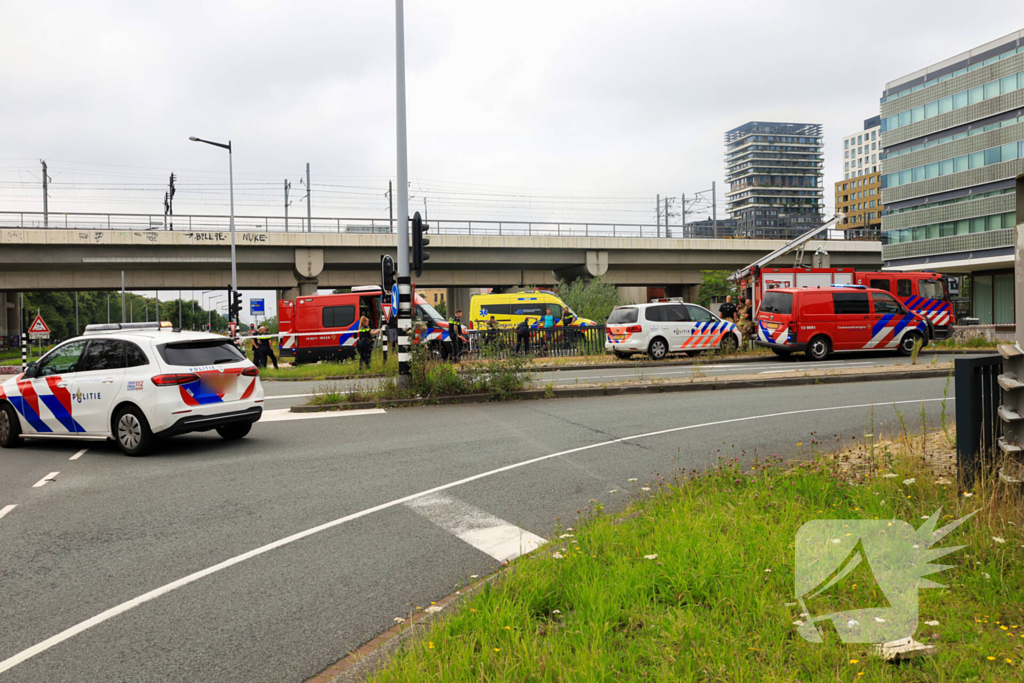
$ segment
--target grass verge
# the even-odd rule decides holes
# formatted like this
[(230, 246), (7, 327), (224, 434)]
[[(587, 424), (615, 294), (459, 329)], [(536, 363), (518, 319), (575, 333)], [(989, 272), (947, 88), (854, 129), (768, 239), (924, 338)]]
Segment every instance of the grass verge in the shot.
[[(610, 681), (614, 680), (715, 681), (1019, 681), (1024, 658), (1024, 573), (1021, 569), (1024, 519), (1020, 501), (1007, 500), (985, 486), (961, 496), (949, 479), (935, 473), (920, 456), (897, 448), (881, 471), (876, 463), (854, 477), (829, 457), (792, 469), (774, 457), (750, 466), (731, 460), (702, 476), (692, 473), (635, 483), (637, 499), (622, 515), (606, 515), (597, 501), (577, 529), (558, 530), (551, 552), (525, 557), (414, 640), (408, 640), (371, 681)], [(952, 568), (931, 578), (949, 587), (920, 591), (920, 623), (915, 639), (938, 646), (936, 655), (893, 666), (871, 656), (869, 644), (843, 644), (832, 630), (821, 645), (804, 641), (795, 630), (801, 618), (794, 592), (794, 538), (800, 526), (811, 519), (901, 519), (916, 526), (941, 507), (940, 523), (980, 510), (940, 546), (967, 544), (949, 557)], [(845, 582), (834, 587), (836, 600), (861, 604), (878, 598), (871, 586)]]

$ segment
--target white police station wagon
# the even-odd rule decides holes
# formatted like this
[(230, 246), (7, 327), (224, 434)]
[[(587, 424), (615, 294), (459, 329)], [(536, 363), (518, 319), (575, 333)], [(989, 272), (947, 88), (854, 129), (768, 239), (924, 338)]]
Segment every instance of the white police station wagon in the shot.
[(257, 368), (226, 338), (215, 334), (175, 331), (168, 322), (158, 323), (118, 323), (87, 326), (83, 335), (60, 344), (18, 376), (0, 384), (0, 446), (11, 447), (20, 444), (23, 438), (55, 438), (97, 440), (114, 439), (126, 455), (143, 455), (154, 447), (156, 438), (215, 429), (224, 439), (241, 439), (262, 416), (264, 397)]
[(606, 322), (606, 350), (611, 350), (618, 358), (627, 358), (636, 353), (646, 353), (654, 360), (661, 360), (670, 352), (701, 352), (709, 350), (734, 351), (741, 342), (741, 334), (735, 324), (721, 319), (710, 311), (698, 305), (685, 303), (677, 300), (663, 300), (652, 303), (615, 307)]

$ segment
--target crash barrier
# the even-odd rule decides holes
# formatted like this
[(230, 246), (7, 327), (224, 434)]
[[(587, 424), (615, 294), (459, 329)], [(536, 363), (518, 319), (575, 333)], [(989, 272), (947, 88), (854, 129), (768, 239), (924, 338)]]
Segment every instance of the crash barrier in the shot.
[(997, 441), (1000, 435), (1000, 422), (997, 412), (1001, 399), (998, 377), (1002, 373), (1003, 360), (1000, 355), (988, 355), (977, 357), (955, 358), (955, 383), (957, 438), (957, 469), (963, 487), (970, 488), (976, 476), (991, 469), (998, 451)]
[(470, 342), (470, 348), (462, 353), (462, 357), (495, 358), (506, 358), (519, 354), (542, 356), (570, 356), (604, 354), (605, 334), (605, 325), (582, 327), (559, 327), (544, 329), (530, 329), (529, 334), (521, 337), (515, 329), (503, 329), (495, 331), (483, 330), (467, 330)]

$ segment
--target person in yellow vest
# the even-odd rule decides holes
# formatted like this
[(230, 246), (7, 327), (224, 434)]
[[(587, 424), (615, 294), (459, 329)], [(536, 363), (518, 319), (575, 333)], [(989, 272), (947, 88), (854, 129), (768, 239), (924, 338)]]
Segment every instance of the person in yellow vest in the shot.
[(379, 330), (373, 330), (368, 317), (364, 315), (360, 317), (359, 326), (357, 334), (356, 349), (359, 355), (360, 361), (360, 370), (365, 366), (368, 370), (371, 363), (371, 357), (373, 349), (373, 336), (379, 332)]

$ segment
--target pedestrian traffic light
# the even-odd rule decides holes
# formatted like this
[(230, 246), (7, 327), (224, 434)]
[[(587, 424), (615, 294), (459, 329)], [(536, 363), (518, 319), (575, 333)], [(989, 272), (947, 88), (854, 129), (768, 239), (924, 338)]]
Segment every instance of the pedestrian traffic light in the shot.
[(239, 322), (241, 310), (242, 310), (241, 294), (239, 291), (235, 290), (229, 285), (228, 289), (229, 301), (229, 313), (228, 317), (230, 321)]
[(415, 212), (412, 222), (412, 269), (418, 277), (422, 274), (424, 261), (429, 260), (430, 256), (429, 252), (423, 250), (425, 246), (429, 245), (429, 239), (424, 239), (424, 234), (429, 231), (429, 225), (422, 221), (419, 212)]

